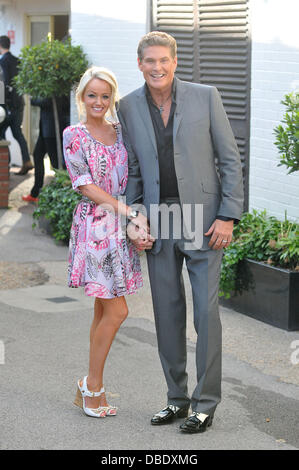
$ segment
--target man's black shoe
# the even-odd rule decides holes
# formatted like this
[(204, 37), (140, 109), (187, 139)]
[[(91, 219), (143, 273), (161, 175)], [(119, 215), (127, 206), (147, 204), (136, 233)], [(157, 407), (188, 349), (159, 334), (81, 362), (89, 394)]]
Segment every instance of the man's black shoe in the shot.
[(208, 427), (212, 426), (213, 417), (208, 415), (207, 416), (202, 418), (202, 414), (200, 413), (193, 412), (185, 421), (180, 427), (180, 431), (187, 433), (201, 433), (206, 431)]
[(183, 418), (188, 416), (188, 411), (189, 407), (181, 408), (177, 406), (173, 405), (168, 405), (168, 406), (152, 417), (151, 422), (152, 425), (162, 425), (171, 423), (174, 419), (179, 418)]

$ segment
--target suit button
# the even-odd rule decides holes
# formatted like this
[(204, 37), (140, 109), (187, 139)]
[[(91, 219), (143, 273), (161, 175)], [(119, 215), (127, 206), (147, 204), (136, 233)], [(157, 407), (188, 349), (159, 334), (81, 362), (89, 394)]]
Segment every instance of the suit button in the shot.
[(156, 180), (156, 183), (159, 184), (159, 180)]

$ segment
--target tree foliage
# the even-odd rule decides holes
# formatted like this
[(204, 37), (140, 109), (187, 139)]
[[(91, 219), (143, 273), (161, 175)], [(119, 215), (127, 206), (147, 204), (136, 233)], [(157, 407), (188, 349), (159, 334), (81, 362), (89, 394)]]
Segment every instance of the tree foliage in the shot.
[(16, 88), (19, 94), (28, 94), (35, 98), (45, 98), (58, 97), (64, 95), (68, 95), (73, 85), (77, 82), (88, 67), (88, 61), (86, 55), (83, 51), (81, 46), (73, 46), (69, 37), (64, 43), (58, 40), (46, 40), (35, 46), (26, 46), (21, 50), (20, 59), (20, 65), (18, 74), (15, 78), (15, 82)]
[(284, 165), (289, 169), (288, 174), (292, 173), (299, 170), (299, 91), (287, 94), (282, 102), (280, 102), (286, 106), (286, 111), (283, 117), (282, 122), (283, 124), (278, 125), (274, 130), (276, 137), (275, 145), (277, 146), (280, 154), (280, 162), (278, 166)]

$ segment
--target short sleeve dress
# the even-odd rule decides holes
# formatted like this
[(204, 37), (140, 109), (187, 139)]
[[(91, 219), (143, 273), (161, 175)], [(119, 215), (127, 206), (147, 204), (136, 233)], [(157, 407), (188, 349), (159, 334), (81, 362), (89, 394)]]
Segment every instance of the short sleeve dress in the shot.
[[(83, 286), (86, 295), (108, 299), (134, 293), (142, 284), (142, 279), (139, 255), (133, 244), (126, 238), (121, 226), (121, 216), (98, 205), (83, 196), (74, 211), (70, 236), (69, 249), (68, 286), (75, 287)], [(120, 124), (115, 124), (117, 138), (114, 145), (104, 145), (91, 136), (84, 124), (80, 123), (76, 125), (67, 127), (63, 134), (63, 147), (66, 166), (72, 182), (73, 189), (80, 193), (78, 186), (93, 183), (108, 193), (115, 197), (121, 196), (125, 191), (128, 175), (128, 159), (126, 150), (122, 140)]]

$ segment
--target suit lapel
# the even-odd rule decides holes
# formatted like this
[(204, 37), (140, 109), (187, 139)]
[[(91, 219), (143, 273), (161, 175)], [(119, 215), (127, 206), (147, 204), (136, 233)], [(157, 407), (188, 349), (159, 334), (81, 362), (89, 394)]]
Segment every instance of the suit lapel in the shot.
[(183, 83), (177, 78), (175, 78), (176, 82), (176, 103), (177, 103), (174, 117), (173, 134), (173, 143), (175, 143), (175, 141), (178, 129), (180, 125), (183, 115), (184, 96), (185, 92), (185, 88)]
[(154, 147), (156, 153), (157, 153), (157, 149), (156, 140), (155, 134), (153, 126), (152, 121), (148, 107), (147, 101), (145, 93), (145, 89), (144, 86), (141, 90), (140, 94), (138, 96), (137, 104), (139, 113), (142, 120), (145, 126), (146, 132), (147, 133), (149, 133), (151, 141)]

